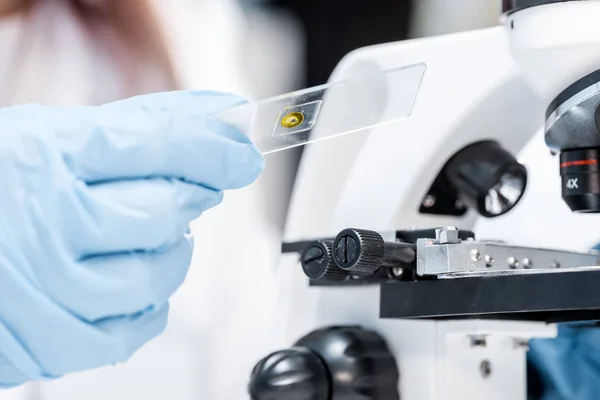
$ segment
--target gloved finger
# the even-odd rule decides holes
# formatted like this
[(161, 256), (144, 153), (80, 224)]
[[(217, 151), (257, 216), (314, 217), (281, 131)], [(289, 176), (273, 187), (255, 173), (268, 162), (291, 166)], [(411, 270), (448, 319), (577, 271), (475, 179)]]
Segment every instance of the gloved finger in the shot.
[(58, 141), (65, 161), (79, 178), (87, 182), (100, 182), (108, 180), (150, 177), (175, 177), (219, 190), (234, 189), (248, 185), (256, 179), (264, 167), (264, 158), (244, 134), (233, 127), (223, 123), (208, 114), (216, 109), (240, 104), (240, 97), (209, 94), (202, 92), (176, 92), (143, 96), (81, 111), (79, 118), (70, 117), (57, 132)]
[(113, 338), (119, 338), (121, 343), (112, 361), (113, 362), (125, 362), (133, 355), (136, 350), (149, 341), (159, 335), (165, 330), (168, 321), (169, 303), (167, 302), (157, 308), (151, 307), (141, 312), (131, 315), (107, 318), (98, 321), (93, 324), (94, 328), (107, 333)]
[(98, 256), (71, 263), (57, 262), (62, 260), (47, 260), (48, 266), (39, 266), (35, 271), (40, 284), (55, 301), (82, 319), (88, 321), (94, 321), (112, 316), (135, 313), (150, 307), (159, 307), (166, 303), (168, 299), (183, 282), (187, 273), (191, 260), (193, 247), (193, 238), (182, 235), (178, 240), (162, 252), (138, 252)]
[(43, 373), (40, 368), (21, 344), (6, 327), (3, 323), (0, 322), (0, 344), (3, 344), (0, 348), (0, 389), (5, 389), (20, 385), (31, 380), (39, 381), (47, 378)]
[(72, 210), (61, 225), (69, 246), (77, 259), (99, 254), (128, 252), (136, 250), (156, 250), (172, 243), (188, 231), (189, 223), (200, 216), (202, 212), (220, 203), (223, 197), (223, 193), (198, 185), (184, 182), (178, 179), (147, 179), (149, 180), (113, 181), (87, 187), (80, 206)]
[[(247, 100), (242, 97), (229, 93), (212, 91), (176, 90), (177, 91), (162, 92), (135, 96), (105, 104), (101, 107), (120, 109), (124, 107), (141, 107), (146, 109), (150, 112), (156, 112), (165, 107), (170, 108), (176, 108), (182, 112), (189, 113), (196, 113), (201, 112), (207, 115), (247, 103)], [(182, 103), (182, 98), (188, 99)], [(248, 138), (244, 139), (249, 142)]]
[[(87, 346), (97, 346), (95, 350), (91, 350), (79, 355), (72, 363), (67, 360), (54, 360), (60, 356), (55, 355), (44, 363), (51, 366), (47, 369), (54, 375), (67, 373), (76, 370), (85, 370), (107, 365), (112, 365), (128, 361), (140, 347), (164, 332), (168, 322), (169, 304), (165, 303), (158, 309), (150, 309), (131, 315), (108, 318), (97, 322), (92, 325), (95, 334), (88, 341)], [(84, 342), (81, 347), (86, 347)], [(90, 330), (88, 326), (85, 330)], [(105, 354), (100, 354), (101, 350)]]
[(115, 317), (89, 324), (51, 300), (32, 283), (12, 269), (0, 267), (0, 281), (7, 297), (20, 307), (4, 307), (0, 309), (0, 340), (2, 352), (7, 361), (30, 380), (48, 379), (60, 376), (66, 373), (93, 368), (125, 361), (144, 343), (163, 332), (167, 322), (168, 303), (157, 309), (149, 309), (130, 315)]

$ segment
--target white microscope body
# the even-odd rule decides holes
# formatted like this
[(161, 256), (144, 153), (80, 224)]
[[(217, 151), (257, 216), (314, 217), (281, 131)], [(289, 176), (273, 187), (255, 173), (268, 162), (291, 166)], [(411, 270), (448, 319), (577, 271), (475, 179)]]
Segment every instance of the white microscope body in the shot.
[[(382, 232), (406, 229), (451, 226), (474, 231), (479, 238), (521, 240), (530, 244), (582, 249), (599, 237), (595, 217), (582, 217), (572, 214), (561, 200), (557, 166), (543, 142), (544, 113), (551, 100), (573, 82), (600, 67), (600, 1), (573, 1), (528, 8), (507, 16), (500, 27), (376, 46), (357, 50), (342, 60), (330, 80), (336, 81), (359, 75), (373, 68), (384, 69), (424, 62), (427, 68), (412, 114), (405, 120), (306, 147), (296, 181), (284, 239), (289, 242), (334, 236), (343, 228), (356, 227)], [(385, 338), (395, 357), (400, 374), (399, 392), (402, 400), (495, 399), (526, 399), (526, 344), (529, 339), (555, 336), (555, 326), (543, 323), (483, 320), (412, 320), (379, 318), (380, 286), (340, 287), (310, 287), (299, 266), (297, 254), (284, 254), (279, 271), (282, 290), (280, 309), (281, 325), (285, 331), (278, 346), (289, 346), (300, 337), (319, 327), (356, 324), (375, 330)], [(530, 170), (528, 192), (515, 210), (497, 219), (483, 220), (473, 209), (461, 217), (425, 215), (419, 212), (424, 197), (441, 168), (452, 155), (469, 144), (481, 140), (495, 140), (513, 154), (524, 156), (521, 160)], [(528, 213), (539, 215), (542, 207), (545, 221), (526, 221)], [(578, 231), (562, 235), (565, 223), (577, 224)], [(536, 165), (554, 169), (541, 175), (535, 173)]]

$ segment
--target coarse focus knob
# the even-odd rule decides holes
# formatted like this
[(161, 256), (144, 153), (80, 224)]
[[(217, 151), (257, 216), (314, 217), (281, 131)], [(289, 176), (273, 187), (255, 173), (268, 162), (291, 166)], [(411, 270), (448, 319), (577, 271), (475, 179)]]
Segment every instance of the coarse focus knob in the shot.
[(385, 253), (385, 243), (383, 237), (376, 232), (366, 230), (354, 229), (345, 229), (337, 235), (334, 241), (333, 248), (333, 258), (335, 263), (339, 268), (349, 271), (354, 274), (362, 276), (369, 276), (376, 272), (382, 265)]
[(254, 368), (251, 375), (249, 390), (252, 400), (279, 400), (283, 399), (306, 400), (329, 400), (330, 386), (329, 373), (319, 356), (309, 349), (298, 347), (273, 353), (261, 360)]
[(252, 400), (399, 400), (398, 386), (399, 382), (399, 371), (393, 354), (382, 337), (375, 332), (356, 326), (338, 326), (315, 330), (297, 341), (292, 348), (274, 353), (261, 360), (253, 370), (249, 387)]
[(345, 279), (349, 276), (349, 272), (338, 267), (333, 260), (333, 241), (312, 241), (304, 249), (301, 255), (301, 264), (305, 275), (311, 279), (317, 280), (336, 281), (340, 281)]

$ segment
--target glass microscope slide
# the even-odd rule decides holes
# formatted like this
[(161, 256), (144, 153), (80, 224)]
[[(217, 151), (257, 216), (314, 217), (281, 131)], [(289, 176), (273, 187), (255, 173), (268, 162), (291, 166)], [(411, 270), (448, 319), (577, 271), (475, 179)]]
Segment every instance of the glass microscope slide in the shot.
[(417, 97), (426, 68), (426, 64), (420, 63), (376, 72), (259, 101), (244, 104), (212, 114), (222, 121), (235, 127), (246, 134), (263, 154), (267, 154), (351, 133), (365, 131), (372, 128), (404, 119), (410, 115)]

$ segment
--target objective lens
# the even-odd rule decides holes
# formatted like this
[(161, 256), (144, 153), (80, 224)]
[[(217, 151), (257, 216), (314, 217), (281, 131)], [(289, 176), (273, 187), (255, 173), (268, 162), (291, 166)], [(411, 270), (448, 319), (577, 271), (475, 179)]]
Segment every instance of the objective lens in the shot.
[(584, 213), (600, 213), (600, 149), (594, 148), (592, 149), (570, 150), (561, 152), (560, 157), (560, 167), (562, 186), (562, 196), (565, 201), (572, 211)]
[(560, 170), (562, 197), (572, 211), (583, 213), (600, 213), (600, 69), (590, 73), (576, 81), (566, 88), (551, 102), (546, 111), (545, 134), (546, 144), (553, 154), (560, 153)]

